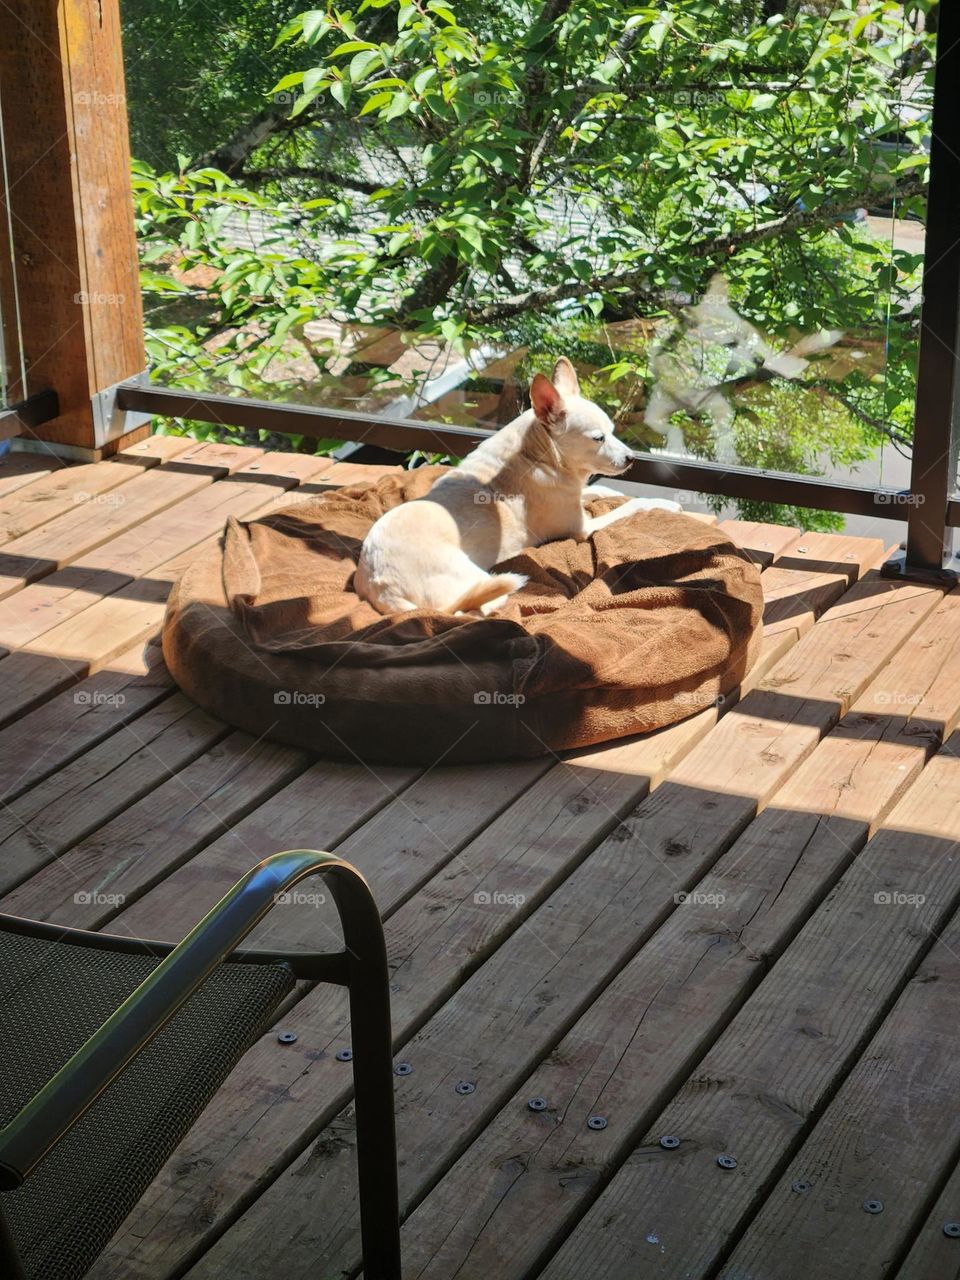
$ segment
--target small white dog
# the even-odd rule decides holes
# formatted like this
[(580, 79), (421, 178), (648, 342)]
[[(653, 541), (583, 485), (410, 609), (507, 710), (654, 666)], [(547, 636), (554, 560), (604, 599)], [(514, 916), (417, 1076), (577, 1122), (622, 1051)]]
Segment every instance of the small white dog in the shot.
[(531, 384), (532, 408), (479, 445), (457, 468), (438, 479), (426, 496), (389, 510), (374, 524), (363, 543), (354, 583), (357, 593), (384, 614), (423, 608), (452, 613), (492, 612), (528, 580), (518, 573), (489, 574), (489, 568), (529, 547), (564, 538), (584, 539), (609, 523), (650, 507), (681, 510), (677, 503), (655, 499), (632, 499), (606, 515), (591, 519), (584, 510), (584, 497), (614, 495), (614, 490), (584, 487), (592, 474), (615, 475), (628, 469), (634, 452), (616, 438), (612, 421), (597, 405), (581, 397), (576, 372), (567, 358), (558, 360), (551, 380), (538, 373)]

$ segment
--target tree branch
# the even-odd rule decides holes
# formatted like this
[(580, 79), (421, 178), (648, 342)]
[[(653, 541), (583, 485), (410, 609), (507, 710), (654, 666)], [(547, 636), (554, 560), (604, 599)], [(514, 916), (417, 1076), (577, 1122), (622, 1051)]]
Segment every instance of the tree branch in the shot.
[(265, 167), (253, 170), (242, 170), (236, 177), (255, 184), (286, 179), (308, 179), (323, 182), (337, 188), (344, 187), (370, 196), (385, 184), (369, 182), (357, 177), (341, 173), (324, 166), (291, 166)]
[[(539, 56), (538, 64), (529, 77), (527, 97), (531, 103), (540, 102), (543, 97), (547, 76), (546, 62), (549, 56), (556, 51), (561, 22), (571, 7), (572, 0), (546, 0), (537, 22), (551, 26), (549, 37), (536, 51)], [(552, 117), (541, 131), (540, 138), (523, 157), (520, 170), (519, 181), (522, 188), (527, 188), (538, 166), (556, 124)], [(532, 129), (536, 128), (533, 118), (528, 114), (528, 120)]]
[(286, 126), (289, 116), (289, 105), (275, 103), (263, 109), (237, 129), (232, 136), (218, 147), (202, 156), (196, 161), (196, 167), (218, 169), (231, 176), (237, 175), (250, 155), (273, 133)]
[[(505, 319), (533, 309), (541, 309), (562, 301), (580, 299), (593, 294), (632, 289), (641, 297), (648, 274), (646, 267), (594, 276), (586, 281), (567, 281), (539, 290), (531, 290), (466, 310), (465, 317), (470, 323), (484, 323)], [(888, 189), (882, 193), (875, 190), (861, 192), (842, 207), (822, 206), (814, 210), (793, 210), (782, 216), (735, 234), (709, 238), (686, 247), (686, 256), (708, 261), (729, 258), (742, 248), (803, 229), (835, 222), (844, 214), (853, 212), (873, 197), (890, 195)], [(919, 193), (923, 189), (918, 181), (903, 184), (899, 194), (901, 198)]]
[(821, 390), (836, 400), (863, 423), (891, 441), (895, 448), (905, 457), (904, 449), (912, 446), (912, 439), (900, 432), (885, 420), (868, 413), (842, 392), (836, 384), (824, 379), (819, 379), (800, 384), (807, 388)]

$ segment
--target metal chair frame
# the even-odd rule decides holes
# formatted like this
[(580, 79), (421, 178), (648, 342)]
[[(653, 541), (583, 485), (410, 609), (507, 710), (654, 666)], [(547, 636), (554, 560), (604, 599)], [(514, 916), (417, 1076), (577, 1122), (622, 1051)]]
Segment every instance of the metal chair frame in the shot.
[[(293, 850), (270, 856), (248, 872), (178, 945), (86, 931), (0, 914), (0, 930), (109, 951), (164, 957), (158, 966), (1, 1132), (0, 1137), (0, 1192), (17, 1188), (93, 1103), (221, 963), (283, 963), (299, 978), (347, 986), (351, 1017), (362, 1243), (365, 1275), (371, 1280), (400, 1280), (399, 1212), (388, 969), (383, 929), (374, 898), (364, 877), (350, 864), (325, 851)], [(241, 941), (267, 913), (279, 895), (312, 874), (328, 878), (343, 930), (344, 950), (336, 953), (308, 953), (239, 948)], [(5, 1274), (20, 1280), (24, 1274), (0, 1215), (0, 1260)]]

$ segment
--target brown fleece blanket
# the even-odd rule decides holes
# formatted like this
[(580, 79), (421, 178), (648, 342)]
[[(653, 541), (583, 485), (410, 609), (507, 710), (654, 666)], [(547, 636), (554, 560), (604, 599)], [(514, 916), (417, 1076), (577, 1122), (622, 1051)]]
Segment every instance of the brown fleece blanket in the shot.
[[(300, 501), (248, 524), (229, 521), (223, 544), (191, 565), (171, 594), (164, 629), (164, 654), (175, 680), (203, 707), (248, 731), (348, 759), (431, 763), (534, 756), (657, 729), (701, 709), (740, 682), (758, 653), (762, 607), (759, 572), (742, 551), (715, 528), (683, 515), (655, 509), (614, 523), (584, 542), (562, 540), (529, 550), (496, 567), (529, 574), (530, 581), (495, 617), (453, 616), (422, 610), (386, 618), (351, 591), (352, 578), (363, 537), (384, 510), (426, 493), (443, 468), (426, 467)], [(618, 503), (605, 498), (591, 504), (594, 515)]]

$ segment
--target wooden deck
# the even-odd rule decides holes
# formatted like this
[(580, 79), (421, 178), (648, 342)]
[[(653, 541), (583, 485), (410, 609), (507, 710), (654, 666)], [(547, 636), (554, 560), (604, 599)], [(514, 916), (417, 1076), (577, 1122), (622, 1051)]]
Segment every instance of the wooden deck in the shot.
[[(761, 562), (768, 604), (764, 656), (740, 695), (666, 730), (562, 759), (426, 770), (325, 762), (233, 730), (193, 706), (173, 685), (153, 644), (171, 580), (232, 514), (242, 517), (363, 475), (358, 465), (156, 438), (109, 462), (60, 468), (38, 458), (0, 463), (0, 888), (2, 908), (73, 925), (178, 939), (255, 860), (286, 846), (335, 848), (365, 871), (382, 906), (391, 957), (397, 1059), (413, 1069), (396, 1077), (406, 1277), (427, 1280), (625, 1280), (676, 1277), (942, 1280), (960, 1275), (960, 1242), (943, 1231), (960, 1217), (957, 1027), (960, 1023), (960, 594), (879, 579), (880, 541), (734, 523), (729, 529)], [(298, 1034), (290, 1045), (269, 1031), (248, 1054), (96, 1267), (98, 1280), (263, 1280), (355, 1276), (360, 1268), (349, 1066), (335, 1057), (350, 1041), (345, 1001), (336, 989), (300, 989), (277, 1024)], [(307, 896), (274, 910), (259, 936), (288, 946), (335, 942), (333, 908)]]

